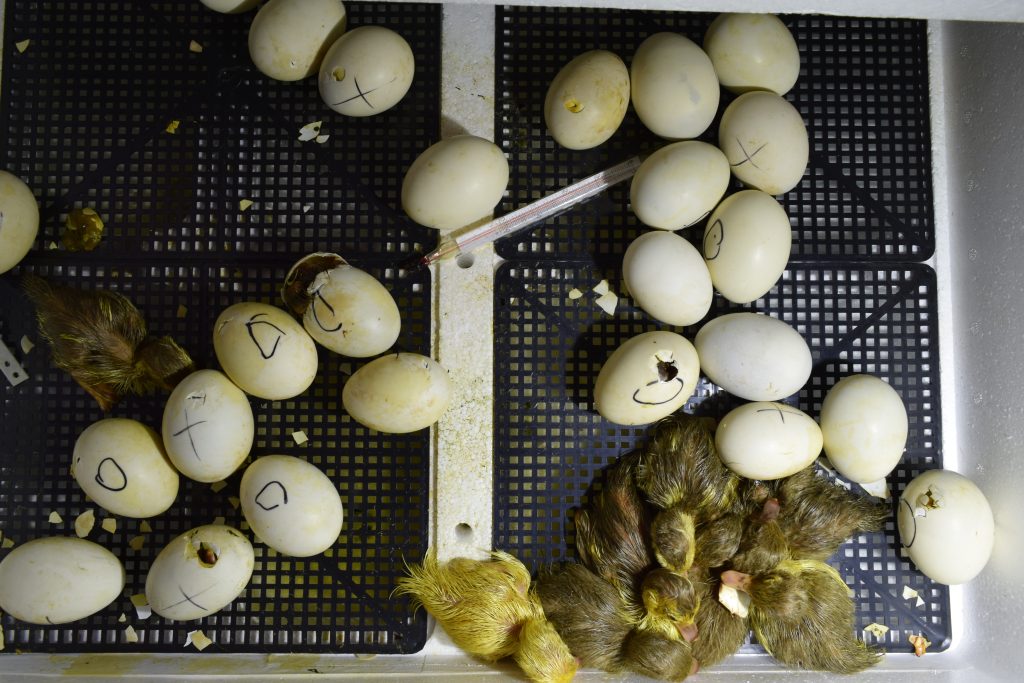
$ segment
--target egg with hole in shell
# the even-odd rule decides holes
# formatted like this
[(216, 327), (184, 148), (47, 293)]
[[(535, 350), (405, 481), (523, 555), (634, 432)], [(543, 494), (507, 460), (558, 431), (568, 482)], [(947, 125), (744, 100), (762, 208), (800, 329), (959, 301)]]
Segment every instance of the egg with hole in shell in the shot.
[(333, 43), (321, 63), (318, 82), (321, 98), (331, 109), (346, 116), (365, 117), (383, 113), (398, 104), (407, 93), (412, 83), (415, 70), (415, 58), (409, 45), (401, 35), (390, 29), (380, 26), (360, 26), (344, 34)]
[(267, 455), (257, 459), (247, 467), (240, 483), (239, 496), (244, 517), (259, 540), (282, 554), (303, 557), (320, 554), (332, 546), (340, 534), (343, 522), (343, 505), (336, 486), (318, 467), (300, 458), (283, 455)]
[(213, 524), (198, 527), (181, 534), (166, 545), (152, 562), (145, 581), (145, 596), (154, 612), (164, 618), (179, 621), (199, 619), (218, 612), (235, 600), (248, 585), (255, 566), (255, 556), (253, 546), (241, 531), (225, 525)]
[(345, 383), (342, 394), (343, 405), (353, 419), (368, 428), (387, 433), (407, 433), (426, 428), (435, 423), (447, 409), (451, 396), (451, 388), (447, 371), (438, 363), (429, 357), (413, 353), (393, 353), (376, 359), (359, 368)]
[(682, 408), (693, 393), (699, 378), (700, 366), (697, 352), (689, 341), (680, 335), (669, 331), (652, 331), (632, 337), (619, 346), (607, 359), (599, 372), (594, 388), (594, 407), (601, 416), (614, 423), (626, 425), (639, 425), (652, 423)]
[(618, 129), (626, 114), (630, 98), (630, 82), (628, 70), (620, 57), (606, 50), (593, 50), (579, 55), (562, 67), (550, 84), (544, 103), (544, 117), (548, 130), (557, 143), (569, 149), (580, 150), (593, 148), (608, 140)]

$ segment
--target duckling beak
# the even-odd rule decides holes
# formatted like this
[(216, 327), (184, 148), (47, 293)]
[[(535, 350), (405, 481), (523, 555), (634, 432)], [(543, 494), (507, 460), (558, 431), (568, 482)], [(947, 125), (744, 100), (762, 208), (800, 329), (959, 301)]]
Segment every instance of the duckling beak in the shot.
[(698, 626), (694, 623), (683, 625), (677, 622), (675, 625), (684, 641), (689, 643), (695, 641), (698, 636)]
[(723, 584), (749, 593), (753, 578), (750, 574), (748, 574), (734, 570), (727, 570), (721, 574), (721, 580)]

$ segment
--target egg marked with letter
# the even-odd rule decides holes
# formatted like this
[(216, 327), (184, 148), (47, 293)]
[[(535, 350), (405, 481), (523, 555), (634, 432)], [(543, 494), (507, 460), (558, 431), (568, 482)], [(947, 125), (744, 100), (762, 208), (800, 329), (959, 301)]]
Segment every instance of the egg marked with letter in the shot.
[(333, 110), (346, 116), (365, 117), (382, 113), (398, 104), (407, 93), (412, 83), (415, 70), (415, 58), (409, 45), (401, 35), (383, 26), (361, 26), (345, 33), (335, 41), (322, 60), (318, 78), (319, 91), (324, 102)]
[(808, 164), (809, 154), (808, 134), (801, 115), (792, 104), (776, 94), (762, 91), (753, 91), (740, 96), (725, 109), (719, 128), (719, 145), (729, 162), (733, 175), (743, 183), (772, 195), (779, 195), (790, 191), (800, 183)]

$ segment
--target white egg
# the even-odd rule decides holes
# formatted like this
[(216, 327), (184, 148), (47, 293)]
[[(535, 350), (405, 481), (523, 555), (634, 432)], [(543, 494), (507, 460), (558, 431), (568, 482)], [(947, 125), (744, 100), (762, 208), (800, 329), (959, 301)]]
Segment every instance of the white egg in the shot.
[(714, 66), (718, 79), (725, 88), (738, 94), (753, 90), (768, 90), (782, 96), (791, 89), (796, 82), (800, 72), (800, 57), (797, 45), (791, 33), (778, 17), (768, 14), (727, 14), (718, 15), (705, 34), (704, 47)]
[(473, 224), (489, 217), (504, 194), (509, 178), (508, 162), (500, 148), (485, 139), (468, 135), (460, 135), (437, 142), (419, 155), (407, 171), (403, 181), (401, 199), (403, 208), (413, 220), (424, 226), (441, 229), (455, 229)]
[(593, 148), (608, 140), (617, 130), (625, 117), (630, 97), (629, 73), (621, 58), (609, 51), (593, 50), (577, 56), (561, 69), (550, 84), (544, 103), (544, 114), (547, 128), (557, 143), (569, 149), (578, 150)]
[(345, 5), (341, 0), (269, 0), (257, 13), (249, 29), (248, 44), (250, 55), (257, 69), (268, 77), (282, 81), (296, 81), (317, 73), (322, 59), (329, 48), (345, 30), (347, 21)]
[(319, 468), (299, 458), (282, 455), (268, 455), (255, 460), (246, 470), (241, 480), (239, 497), (245, 518), (259, 540), (280, 553), (291, 556), (306, 557), (324, 552), (336, 542), (343, 524), (343, 507), (337, 488)]
[(32, 192), (20, 178), (6, 171), (0, 171), (0, 274), (12, 269), (25, 257), (32, 247), (38, 233), (39, 219), (38, 205)]
[(221, 372), (206, 369), (194, 372), (181, 381), (172, 392), (165, 406), (162, 421), (162, 437), (167, 455), (176, 468), (187, 477), (200, 482), (214, 482), (224, 480), (237, 469), (249, 454), (254, 438), (254, 418), (247, 396)]
[(740, 304), (753, 302), (771, 290), (787, 267), (792, 243), (792, 231), (789, 217), (777, 201), (768, 194), (755, 190), (745, 190), (726, 198), (714, 211), (708, 221), (703, 238), (703, 253), (713, 286), (728, 300)]
[(635, 239), (626, 250), (623, 261), (623, 278), (630, 295), (642, 309), (657, 320), (671, 325), (684, 326), (698, 322), (706, 315), (712, 303), (713, 291), (708, 269), (696, 248), (683, 238), (672, 232), (657, 231), (646, 233)]
[(311, 337), (292, 317), (277, 307), (255, 302), (233, 304), (225, 309), (216, 320), (213, 336), (214, 348), (217, 358), (228, 377), (246, 393), (265, 399), (282, 400), (299, 395), (311, 385), (317, 372), (318, 362), (316, 347)]
[(201, 0), (202, 4), (211, 9), (217, 12), (229, 14), (242, 13), (251, 10), (258, 4), (259, 0)]
[[(373, 275), (347, 264), (335, 254), (316, 253), (304, 258), (293, 267), (286, 280), (285, 289), (292, 282), (303, 289), (296, 303), (304, 308), (302, 312), (303, 326), (313, 339), (330, 350), (349, 357), (371, 357), (387, 351), (397, 340), (401, 327), (401, 318), (398, 306), (388, 290)], [(317, 261), (331, 258), (330, 265), (318, 266)], [(314, 269), (325, 268), (315, 273), (306, 267), (307, 262)], [(287, 304), (289, 296), (295, 296), (293, 292), (284, 294)]]
[(645, 126), (657, 135), (670, 139), (687, 139), (697, 137), (707, 129), (716, 114), (720, 97), (719, 83), (711, 61), (701, 48), (689, 39), (675, 33), (663, 32), (651, 35), (641, 43), (634, 55), (630, 68), (631, 97), (637, 115)]
[(715, 444), (720, 458), (725, 465), (738, 475), (752, 479), (773, 480), (792, 475), (813, 463), (822, 450), (822, 433), (816, 422), (804, 412), (786, 404), (770, 402), (753, 402), (734, 408), (720, 422), (715, 434)]
[(799, 332), (783, 321), (758, 313), (742, 312), (719, 316), (706, 323), (696, 336), (694, 343), (701, 362), (701, 368), (710, 380), (733, 395), (752, 401), (776, 401), (792, 395), (801, 389), (809, 378), (812, 366), (812, 359), (809, 347)]
[(830, 389), (823, 403), (820, 416), (826, 454), (837, 471), (849, 480), (859, 483), (870, 483), (886, 477), (898, 464), (904, 452), (908, 433), (908, 416), (902, 399), (892, 387), (881, 379), (870, 375), (860, 374), (842, 378)]
[(321, 64), (319, 75), (319, 91), (323, 100), (332, 109), (346, 116), (365, 117), (381, 113), (395, 106), (407, 93), (412, 83), (415, 69), (414, 55), (407, 41), (396, 32), (381, 26), (362, 26), (345, 33), (330, 47)]
[(31, 540), (14, 548), (0, 563), (0, 608), (18, 620), (34, 624), (62, 624), (82, 619), (103, 609), (119, 597), (125, 585), (125, 570), (119, 559), (107, 549), (88, 540), (72, 537), (51, 537)]
[(122, 418), (106, 418), (93, 423), (80, 434), (73, 449), (73, 475), (87, 496), (104, 509), (114, 514), (135, 518), (148, 518), (161, 514), (173, 504), (179, 488), (179, 476), (165, 453), (160, 436), (151, 428), (134, 420)]
[(648, 157), (638, 169), (632, 181), (630, 195), (632, 210), (643, 223), (651, 227), (672, 231), (687, 227), (706, 217), (721, 199), (727, 189), (730, 178), (729, 164), (722, 152), (712, 145), (698, 141), (682, 141), (662, 147)]
[(146, 577), (145, 592), (148, 603), (156, 614), (171, 620), (184, 621), (199, 619), (218, 612), (237, 598), (249, 583), (255, 564), (254, 550), (248, 539), (239, 530), (224, 525), (212, 524), (194, 528), (175, 538), (163, 548), (152, 563)]
[(407, 433), (426, 428), (435, 423), (445, 411), (451, 398), (451, 389), (447, 371), (438, 363), (429, 357), (413, 353), (395, 353), (378, 358), (359, 368), (345, 383), (342, 394), (343, 405), (351, 417), (364, 426), (384, 433)]
[(725, 110), (719, 128), (719, 146), (729, 161), (733, 174), (745, 184), (774, 195), (784, 194), (799, 184), (808, 165), (809, 146), (807, 130), (799, 112), (785, 99), (770, 92), (749, 92), (737, 98)]
[(994, 541), (994, 521), (990, 505), (981, 490), (971, 481), (958, 473), (947, 470), (929, 470), (919, 475), (906, 486), (898, 505), (897, 520), (902, 545), (917, 568), (930, 578), (942, 584), (953, 585), (970, 581), (982, 571), (991, 555)]
[(625, 425), (639, 425), (652, 423), (683, 407), (692, 394), (699, 378), (700, 365), (695, 347), (681, 335), (668, 331), (652, 331), (632, 337), (617, 348), (606, 361), (599, 372), (594, 389), (594, 407), (602, 417), (612, 422)]

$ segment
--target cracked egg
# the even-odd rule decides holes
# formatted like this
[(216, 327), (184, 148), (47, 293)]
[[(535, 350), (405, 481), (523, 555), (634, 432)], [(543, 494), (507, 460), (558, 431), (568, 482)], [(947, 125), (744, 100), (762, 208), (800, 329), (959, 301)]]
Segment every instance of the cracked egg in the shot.
[(632, 337), (616, 349), (601, 368), (594, 389), (594, 407), (601, 416), (612, 422), (625, 425), (639, 425), (652, 423), (674, 412), (684, 406), (696, 387), (700, 369), (697, 353), (692, 344), (682, 336), (669, 331), (653, 331)]

